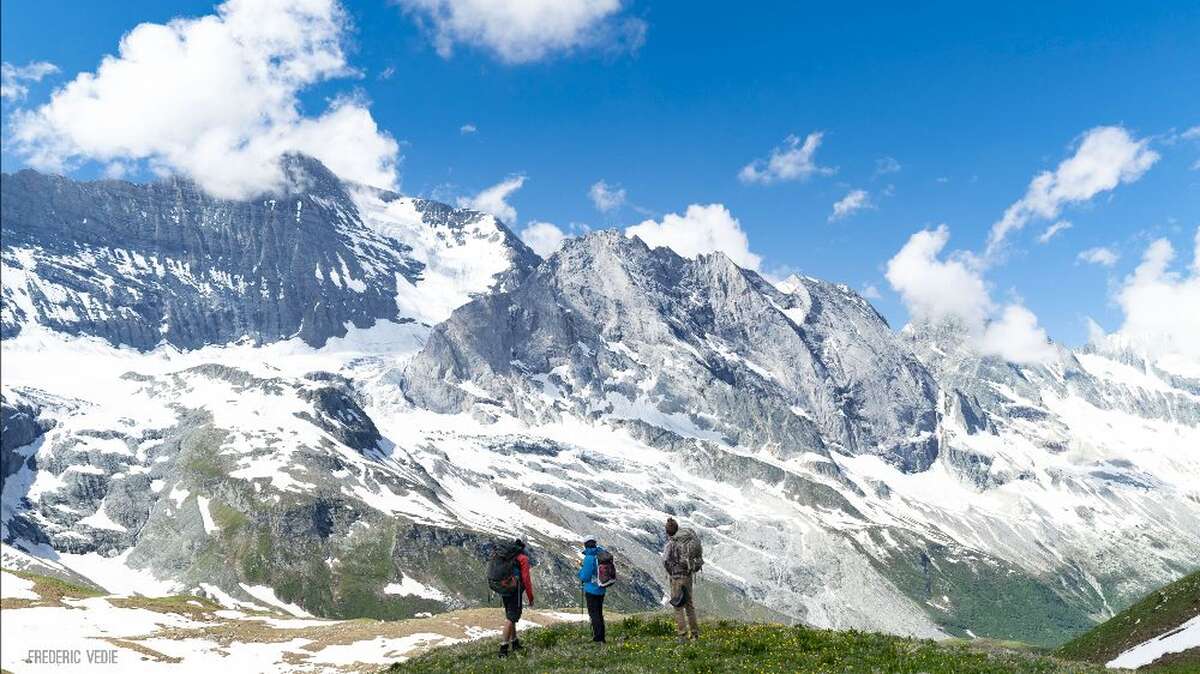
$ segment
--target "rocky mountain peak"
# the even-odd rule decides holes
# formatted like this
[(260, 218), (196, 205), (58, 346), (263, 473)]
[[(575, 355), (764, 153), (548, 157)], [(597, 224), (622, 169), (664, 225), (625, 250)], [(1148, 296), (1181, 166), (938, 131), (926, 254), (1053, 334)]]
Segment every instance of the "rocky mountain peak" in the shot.
[[(148, 350), (162, 343), (189, 349), (247, 339), (260, 343), (297, 337), (314, 346), (346, 333), (347, 326), (369, 327), (379, 320), (439, 320), (471, 296), (526, 274), (538, 260), (506, 227), (490, 218), (486, 228), (447, 237), (436, 232), (451, 223), (477, 222), (482, 216), (436, 204), (344, 183), (315, 158), (292, 153), (282, 159), (288, 186), (282, 193), (238, 201), (215, 199), (186, 179), (174, 178), (143, 184), (115, 181), (79, 182), (29, 171), (0, 176), (4, 276), (1, 334), (13, 337), (29, 324), (65, 333), (93, 335), (114, 343)], [(400, 237), (377, 223), (392, 202), (405, 213), (405, 224)], [(488, 263), (474, 273), (462, 273), (462, 249), (466, 246)], [(437, 292), (425, 293), (418, 288), (437, 285)]]

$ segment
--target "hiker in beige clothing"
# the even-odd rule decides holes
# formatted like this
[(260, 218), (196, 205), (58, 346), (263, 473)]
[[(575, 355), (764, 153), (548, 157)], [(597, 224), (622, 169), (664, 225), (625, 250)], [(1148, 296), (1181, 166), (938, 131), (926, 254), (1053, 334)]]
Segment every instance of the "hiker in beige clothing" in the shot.
[(666, 525), (668, 540), (663, 563), (670, 580), (671, 597), (670, 601), (675, 610), (678, 637), (682, 640), (689, 638), (699, 639), (699, 630), (693, 600), (693, 574), (700, 570), (703, 563), (699, 537), (690, 529), (680, 529), (678, 523), (672, 518), (668, 518)]

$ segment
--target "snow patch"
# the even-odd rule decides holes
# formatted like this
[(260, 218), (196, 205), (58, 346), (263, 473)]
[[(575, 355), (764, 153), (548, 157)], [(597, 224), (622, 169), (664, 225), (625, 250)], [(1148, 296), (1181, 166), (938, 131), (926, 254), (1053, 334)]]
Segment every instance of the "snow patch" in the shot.
[(446, 595), (436, 588), (423, 584), (408, 576), (404, 576), (399, 583), (389, 583), (384, 589), (385, 593), (393, 595), (412, 596), (444, 602), (448, 601)]
[(24, 599), (37, 600), (41, 598), (34, 590), (35, 584), (31, 581), (13, 574), (6, 571), (0, 571), (0, 597), (11, 599)]
[(271, 606), (282, 610), (296, 617), (305, 618), (313, 618), (313, 616), (298, 605), (280, 600), (275, 594), (274, 590), (267, 586), (260, 586), (248, 585), (244, 583), (239, 583), (240, 587), (253, 597)]
[(1124, 652), (1106, 664), (1107, 668), (1118, 668), (1137, 669), (1152, 663), (1165, 655), (1200, 647), (1200, 616), (1196, 616), (1182, 625), (1164, 634), (1144, 642)]

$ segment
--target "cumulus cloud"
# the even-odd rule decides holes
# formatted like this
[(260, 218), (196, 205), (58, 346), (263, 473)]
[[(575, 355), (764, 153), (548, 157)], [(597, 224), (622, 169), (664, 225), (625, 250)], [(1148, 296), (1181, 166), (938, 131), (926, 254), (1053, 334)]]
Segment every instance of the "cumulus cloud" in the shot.
[(823, 132), (812, 132), (802, 141), (796, 135), (789, 135), (781, 146), (774, 147), (766, 159), (758, 159), (743, 167), (739, 173), (739, 178), (742, 182), (767, 184), (782, 181), (805, 180), (814, 175), (828, 175), (834, 173), (834, 169), (818, 166), (815, 161), (815, 153), (821, 144), (823, 136)]
[(1008, 234), (1023, 227), (1034, 218), (1051, 219), (1057, 217), (1065, 205), (1084, 202), (1101, 193), (1109, 191), (1121, 184), (1137, 181), (1158, 159), (1159, 155), (1148, 147), (1148, 139), (1136, 140), (1123, 127), (1095, 127), (1084, 134), (1073, 156), (1061, 162), (1055, 170), (1042, 172), (1031, 181), (1025, 195), (1006, 210), (1002, 218), (993, 225), (990, 232), (985, 257), (990, 258), (997, 254)]
[(972, 257), (961, 253), (941, 256), (949, 238), (949, 230), (944, 224), (935, 229), (916, 232), (888, 263), (885, 275), (890, 284), (901, 296), (912, 317), (917, 320), (937, 323), (951, 321), (962, 327), (974, 345), (983, 354), (997, 356), (1016, 363), (1032, 363), (1043, 362), (1054, 354), (1044, 330), (1039, 326), (1035, 315), (1020, 304), (1012, 303), (1000, 308), (992, 301), (986, 284)]
[(502, 181), (486, 189), (471, 197), (460, 197), (457, 201), (459, 207), (466, 208), (490, 214), (508, 224), (515, 225), (517, 221), (517, 210), (506, 201), (510, 196), (522, 187), (526, 179), (524, 175), (516, 175)]
[(669, 247), (682, 256), (692, 258), (700, 254), (720, 251), (744, 269), (758, 270), (763, 258), (749, 250), (748, 237), (738, 221), (723, 204), (698, 205), (694, 204), (688, 206), (684, 214), (667, 214), (660, 221), (648, 220), (626, 228), (625, 234), (631, 237), (636, 236), (652, 248)]
[(7, 62), (0, 63), (0, 99), (15, 101), (23, 100), (28, 95), (28, 83), (35, 83), (52, 74), (59, 72), (59, 68), (52, 63), (41, 61), (29, 63), (23, 66), (15, 66)]
[(600, 48), (609, 51), (636, 51), (644, 41), (646, 25), (642, 19), (623, 15), (623, 0), (521, 0), (506, 2), (491, 0), (394, 0), (429, 30), (437, 52), (445, 58), (452, 56), (456, 44), (487, 49), (507, 63), (521, 63), (539, 60), (551, 54), (579, 49)]
[(955, 317), (972, 326), (982, 326), (992, 306), (987, 289), (980, 274), (970, 267), (964, 259), (953, 257), (944, 260), (939, 256), (949, 240), (949, 230), (944, 224), (933, 230), (923, 230), (912, 235), (909, 240), (887, 264), (886, 277), (893, 288), (899, 293), (914, 318), (936, 322)]
[(477, 127), (472, 123), (468, 123), (460, 126), (460, 134), (464, 135), (473, 134), (477, 132)]
[(853, 213), (863, 209), (872, 207), (867, 191), (860, 189), (854, 189), (833, 205), (833, 210), (828, 219), (831, 222), (847, 217)]
[(893, 157), (887, 156), (876, 160), (875, 176), (884, 175), (901, 171), (902, 167), (900, 163)]
[(1124, 320), (1118, 332), (1158, 356), (1182, 355), (1189, 359), (1200, 374), (1200, 226), (1194, 234), (1192, 263), (1190, 267), (1181, 271), (1172, 269), (1176, 251), (1167, 239), (1157, 239), (1148, 246), (1139, 265), (1123, 282), (1114, 294), (1114, 298), (1124, 315)]
[(336, 97), (320, 116), (305, 116), (298, 98), (302, 91), (319, 82), (355, 74), (347, 64), (343, 45), (348, 29), (347, 19), (337, 0), (228, 0), (207, 17), (175, 19), (166, 24), (142, 23), (121, 38), (117, 56), (105, 56), (94, 73), (85, 72), (54, 92), (46, 105), (12, 115), (12, 137), (16, 150), (35, 168), (62, 172), (87, 159), (107, 164), (142, 161), (157, 173), (183, 172), (216, 196), (236, 198), (281, 188), (286, 182), (278, 160), (283, 153), (301, 151), (314, 156), (343, 178), (390, 189), (397, 181), (398, 143), (379, 128), (362, 99), (351, 96)]
[(1054, 237), (1061, 232), (1073, 227), (1072, 223), (1066, 220), (1059, 220), (1048, 226), (1038, 237), (1037, 241), (1041, 244), (1046, 244)]
[(883, 298), (876, 285), (872, 283), (868, 283), (864, 286), (862, 294), (864, 298), (878, 300)]
[(1112, 267), (1119, 259), (1119, 254), (1108, 247), (1093, 247), (1080, 252), (1077, 257), (1077, 261), (1108, 267)]
[(603, 179), (593, 184), (589, 190), (589, 197), (597, 209), (602, 212), (608, 212), (623, 206), (626, 200), (626, 190), (617, 186), (610, 186)]
[(1035, 314), (1023, 306), (1016, 304), (1010, 304), (1004, 308), (1000, 316), (987, 324), (982, 335), (979, 339), (979, 346), (982, 352), (998, 356), (1009, 361), (1019, 363), (1034, 363), (1045, 362), (1054, 357), (1054, 349), (1045, 330), (1038, 325), (1038, 320)]
[(536, 221), (531, 223), (521, 231), (520, 236), (523, 241), (540, 256), (544, 258), (548, 257), (558, 250), (569, 236), (560, 228), (552, 223)]

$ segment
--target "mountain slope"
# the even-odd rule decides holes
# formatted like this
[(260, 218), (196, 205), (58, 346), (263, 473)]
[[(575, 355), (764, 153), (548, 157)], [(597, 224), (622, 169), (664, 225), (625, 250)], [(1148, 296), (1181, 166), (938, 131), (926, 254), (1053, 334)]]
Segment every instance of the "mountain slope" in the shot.
[[(1200, 669), (1200, 572), (1196, 572), (1153, 592), (1113, 617), (1062, 646), (1057, 651), (1062, 657), (1126, 667), (1141, 667), (1153, 664), (1165, 654), (1172, 663), (1188, 662)], [(1171, 643), (1161, 644), (1165, 637)]]

